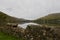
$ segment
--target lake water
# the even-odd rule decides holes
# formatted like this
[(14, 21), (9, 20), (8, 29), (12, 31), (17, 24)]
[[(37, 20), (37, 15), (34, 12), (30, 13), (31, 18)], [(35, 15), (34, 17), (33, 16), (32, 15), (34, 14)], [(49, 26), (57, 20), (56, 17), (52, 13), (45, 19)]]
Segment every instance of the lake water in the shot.
[(22, 28), (26, 29), (27, 25), (41, 25), (39, 24), (30, 22), (30, 23), (19, 24), (18, 27), (22, 27)]

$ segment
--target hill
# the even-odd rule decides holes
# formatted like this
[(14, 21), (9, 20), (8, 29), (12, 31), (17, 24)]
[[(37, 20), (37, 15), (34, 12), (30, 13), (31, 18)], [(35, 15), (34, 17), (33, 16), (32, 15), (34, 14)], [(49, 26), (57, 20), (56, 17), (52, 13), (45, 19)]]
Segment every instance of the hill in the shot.
[(60, 13), (51, 13), (53, 14), (48, 14), (47, 16), (40, 18), (39, 18), (33, 21), (40, 24), (60, 24)]
[(48, 16), (43, 17), (43, 19), (51, 19), (49, 20), (54, 19), (60, 19), (60, 13), (54, 13), (50, 14), (46, 15)]
[(8, 22), (13, 23), (21, 23), (30, 22), (30, 20), (28, 20), (20, 18), (12, 17), (0, 11), (0, 25), (2, 25), (8, 23)]

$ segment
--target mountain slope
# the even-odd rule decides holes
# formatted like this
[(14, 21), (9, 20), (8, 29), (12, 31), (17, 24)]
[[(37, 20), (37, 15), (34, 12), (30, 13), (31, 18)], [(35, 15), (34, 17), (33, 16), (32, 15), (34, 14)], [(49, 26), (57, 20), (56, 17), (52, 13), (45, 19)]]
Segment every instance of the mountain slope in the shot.
[(40, 24), (45, 24), (43, 23), (48, 24), (60, 24), (60, 13), (53, 13), (51, 14), (50, 14), (44, 17), (36, 19), (36, 20), (33, 21)]
[(60, 19), (60, 13), (52, 13), (54, 14), (50, 14), (42, 18), (45, 19)]
[(23, 18), (18, 18), (12, 17), (0, 11), (0, 25), (2, 25), (8, 23), (8, 22), (13, 23), (21, 23), (30, 22), (30, 20), (22, 19)]

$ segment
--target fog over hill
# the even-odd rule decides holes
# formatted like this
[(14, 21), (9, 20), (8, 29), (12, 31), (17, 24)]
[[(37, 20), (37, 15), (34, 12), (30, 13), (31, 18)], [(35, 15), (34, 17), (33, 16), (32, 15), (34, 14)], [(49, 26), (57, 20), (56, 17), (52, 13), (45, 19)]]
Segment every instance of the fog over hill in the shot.
[(35, 19), (46, 15), (50, 13), (60, 12), (60, 7), (59, 3), (60, 5), (60, 0), (0, 0), (0, 11), (1, 11), (9, 15), (14, 16), (20, 18), (31, 19)]

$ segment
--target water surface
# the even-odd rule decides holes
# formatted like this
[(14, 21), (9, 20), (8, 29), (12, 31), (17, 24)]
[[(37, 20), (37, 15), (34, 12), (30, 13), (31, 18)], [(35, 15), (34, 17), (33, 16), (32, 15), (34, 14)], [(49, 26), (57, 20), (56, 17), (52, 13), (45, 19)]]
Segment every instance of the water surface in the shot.
[(30, 23), (19, 24), (18, 26), (23, 28), (26, 29), (27, 25), (41, 25), (39, 24), (30, 22)]

